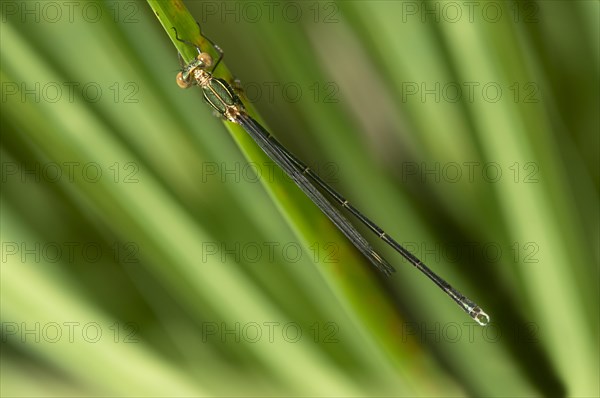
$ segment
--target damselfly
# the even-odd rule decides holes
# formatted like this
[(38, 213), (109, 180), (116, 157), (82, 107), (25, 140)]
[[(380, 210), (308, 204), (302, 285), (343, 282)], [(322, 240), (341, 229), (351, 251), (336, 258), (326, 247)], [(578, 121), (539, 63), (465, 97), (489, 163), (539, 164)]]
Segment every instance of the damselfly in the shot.
[(192, 62), (182, 66), (182, 70), (177, 74), (177, 84), (182, 88), (188, 88), (194, 85), (199, 86), (207, 103), (224, 119), (241, 126), (267, 155), (272, 159), (343, 233), (368, 260), (379, 270), (388, 276), (395, 270), (384, 258), (375, 251), (367, 241), (345, 217), (330, 203), (325, 194), (349, 212), (430, 279), (449, 296), (480, 325), (488, 324), (490, 318), (478, 305), (463, 295), (430, 269), (426, 265), (352, 205), (314, 172), (276, 140), (272, 135), (247, 113), (243, 104), (233, 88), (223, 79), (214, 77), (213, 74), (223, 56), (223, 51), (209, 39), (204, 36), (215, 49), (219, 55), (215, 63), (209, 54), (193, 43), (178, 37), (177, 32), (174, 28), (177, 40), (192, 46), (197, 50), (198, 54)]

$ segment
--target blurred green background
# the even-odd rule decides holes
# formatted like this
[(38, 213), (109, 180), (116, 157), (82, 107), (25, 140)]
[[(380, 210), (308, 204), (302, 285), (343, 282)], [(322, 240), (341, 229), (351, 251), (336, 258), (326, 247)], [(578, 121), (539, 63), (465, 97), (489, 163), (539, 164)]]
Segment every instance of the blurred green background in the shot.
[(247, 97), (275, 136), (394, 237), (491, 314), (492, 324), (482, 329), (421, 274), (364, 229), (360, 229), (399, 271), (384, 279), (240, 130), (228, 130), (203, 102), (199, 89), (180, 90), (174, 82), (179, 67), (175, 48), (147, 3), (124, 1), (90, 2), (3, 1), (1, 31), (1, 307), (2, 337), (0, 393), (9, 396), (598, 396), (599, 230), (599, 3), (595, 1), (512, 2), (314, 1), (292, 2), (189, 1), (184, 3), (208, 36), (225, 50), (224, 64), (241, 81)]

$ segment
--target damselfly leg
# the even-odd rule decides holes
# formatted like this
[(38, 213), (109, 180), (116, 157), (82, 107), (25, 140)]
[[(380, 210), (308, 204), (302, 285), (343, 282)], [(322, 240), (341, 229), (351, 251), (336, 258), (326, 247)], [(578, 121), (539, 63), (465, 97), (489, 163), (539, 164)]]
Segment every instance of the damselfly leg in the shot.
[[(197, 21), (197, 25), (199, 29), (200, 36), (202, 36), (205, 40), (209, 42), (214, 49), (219, 55), (210, 72), (212, 75), (216, 69), (221, 61), (224, 55), (223, 50), (208, 37), (203, 34), (201, 26)], [(183, 39), (178, 36), (178, 33), (175, 27), (171, 28), (175, 31), (175, 36), (177, 40), (184, 43), (194, 47), (198, 52), (198, 57), (203, 53), (200, 47), (194, 43), (193, 43), (188, 40)], [(179, 53), (180, 63), (183, 62)]]

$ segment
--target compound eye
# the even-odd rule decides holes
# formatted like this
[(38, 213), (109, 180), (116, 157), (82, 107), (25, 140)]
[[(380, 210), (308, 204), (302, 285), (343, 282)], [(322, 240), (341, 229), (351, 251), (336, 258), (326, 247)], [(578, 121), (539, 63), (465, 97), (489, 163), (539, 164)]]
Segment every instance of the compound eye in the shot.
[(197, 60), (198, 60), (203, 63), (206, 67), (210, 67), (212, 64), (212, 57), (207, 53), (201, 53), (197, 56)]
[(188, 76), (188, 80), (184, 79), (183, 74), (182, 72), (179, 72), (176, 77), (176, 81), (178, 86), (181, 88), (188, 88), (192, 85), (190, 81), (189, 80), (189, 74)]

